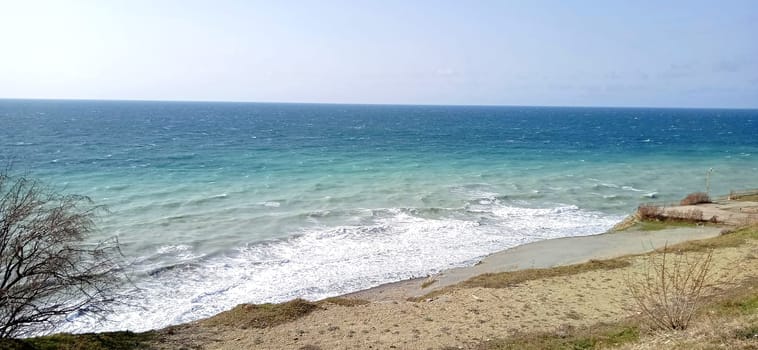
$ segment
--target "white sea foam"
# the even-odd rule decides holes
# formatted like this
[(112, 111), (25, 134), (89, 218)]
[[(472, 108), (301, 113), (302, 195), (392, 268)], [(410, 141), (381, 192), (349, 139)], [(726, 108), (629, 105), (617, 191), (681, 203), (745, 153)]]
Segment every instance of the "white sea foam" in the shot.
[(373, 210), (373, 223), (366, 225), (319, 227), (298, 232), (289, 239), (252, 243), (219, 256), (203, 258), (188, 245), (166, 245), (155, 250), (158, 255), (176, 255), (173, 260), (180, 263), (168, 268), (161, 268), (141, 277), (136, 283), (138, 288), (126, 291), (132, 300), (138, 300), (138, 307), (121, 307), (112, 316), (113, 322), (105, 324), (82, 318), (73, 318), (56, 330), (77, 332), (125, 329), (140, 331), (199, 319), (247, 302), (276, 302), (298, 297), (319, 299), (403, 279), (422, 276), (448, 268), (471, 264), (484, 255), (521, 244), (549, 238), (595, 234), (606, 230), (619, 219), (571, 206), (559, 206), (551, 208), (526, 208), (502, 205), (493, 199), (494, 204), (477, 201), (462, 211), (469, 213), (464, 219), (443, 216), (435, 219), (423, 218), (410, 214), (415, 211), (394, 208)]
[(644, 192), (644, 190), (638, 189), (631, 186), (622, 186), (622, 189), (635, 192)]
[(160, 247), (156, 250), (156, 254), (178, 253), (182, 252), (186, 252), (190, 250), (192, 248), (188, 245), (166, 245)]

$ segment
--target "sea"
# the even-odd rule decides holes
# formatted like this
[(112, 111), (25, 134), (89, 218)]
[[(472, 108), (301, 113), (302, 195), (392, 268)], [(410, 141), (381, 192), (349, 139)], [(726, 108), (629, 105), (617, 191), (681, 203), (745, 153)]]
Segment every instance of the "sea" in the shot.
[(488, 254), (548, 238), (602, 234), (644, 202), (675, 202), (691, 192), (709, 190), (712, 195), (758, 187), (758, 110), (485, 106), (436, 106), (47, 100), (0, 100), (0, 162), (13, 164), (13, 171), (31, 175), (66, 193), (85, 195), (109, 210), (98, 217), (93, 242), (117, 236), (131, 281), (120, 289), (129, 302), (117, 306), (106, 322), (71, 314), (53, 331), (82, 332), (117, 330), (143, 331), (208, 317), (242, 303), (280, 302), (294, 298), (317, 300), (404, 279), (427, 276), (449, 268), (472, 265)]

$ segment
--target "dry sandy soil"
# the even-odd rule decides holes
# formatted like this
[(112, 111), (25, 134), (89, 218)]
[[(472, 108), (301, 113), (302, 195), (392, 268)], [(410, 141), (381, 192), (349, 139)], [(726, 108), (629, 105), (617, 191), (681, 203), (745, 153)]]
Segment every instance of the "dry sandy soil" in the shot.
[[(496, 254), (477, 266), (444, 273), (426, 281), (437, 280), (429, 288), (421, 288), (422, 280), (407, 281), (357, 293), (349, 297), (372, 300), (366, 305), (346, 306), (324, 303), (315, 311), (294, 321), (265, 329), (217, 326), (210, 322), (200, 321), (179, 328), (162, 344), (170, 349), (182, 346), (211, 349), (414, 349), (467, 348), (495, 338), (503, 338), (519, 332), (554, 331), (567, 327), (588, 325), (619, 320), (633, 314), (632, 300), (626, 286), (644, 269), (647, 259), (644, 255), (627, 256), (630, 266), (608, 270), (595, 270), (573, 275), (532, 280), (506, 288), (481, 288), (447, 287), (443, 293), (418, 302), (406, 301), (407, 297), (426, 293), (434, 289), (452, 285), (479, 273), (568, 264), (599, 258), (640, 253), (653, 247), (688, 239), (696, 239), (719, 235), (720, 227), (693, 227), (649, 232), (634, 231), (541, 242)], [(713, 270), (721, 281), (737, 281), (758, 276), (758, 241), (749, 240), (743, 245), (716, 249), (713, 254)], [(726, 208), (718, 207), (711, 209), (740, 214), (747, 208), (758, 208), (758, 203), (748, 203)], [(694, 259), (699, 252), (688, 252)], [(733, 214), (731, 219), (742, 220)], [(524, 257), (531, 257), (525, 265)]]

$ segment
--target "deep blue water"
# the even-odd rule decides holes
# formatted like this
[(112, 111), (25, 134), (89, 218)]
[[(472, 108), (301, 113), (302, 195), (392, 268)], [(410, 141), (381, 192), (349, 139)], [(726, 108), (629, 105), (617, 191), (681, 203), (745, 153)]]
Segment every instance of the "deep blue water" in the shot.
[(724, 195), (730, 190), (758, 188), (758, 110), (437, 106), (387, 106), (291, 104), (0, 100), (0, 161), (13, 159), (15, 169), (31, 173), (66, 191), (87, 195), (112, 211), (100, 219), (97, 239), (117, 235), (135, 272), (136, 288), (125, 291), (141, 301), (141, 307), (118, 309), (118, 323), (102, 325), (73, 317), (60, 330), (146, 329), (201, 318), (243, 302), (279, 301), (293, 297), (320, 298), (472, 263), (484, 255), (519, 244), (547, 238), (601, 233), (643, 201), (675, 201), (690, 192), (705, 190), (705, 172), (713, 167), (711, 192)]

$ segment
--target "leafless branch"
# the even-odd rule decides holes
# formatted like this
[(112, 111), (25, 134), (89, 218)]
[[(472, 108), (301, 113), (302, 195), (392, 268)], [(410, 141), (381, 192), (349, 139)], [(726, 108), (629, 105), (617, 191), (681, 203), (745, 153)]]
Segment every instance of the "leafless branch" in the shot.
[(61, 194), (26, 176), (11, 176), (7, 169), (0, 172), (0, 338), (22, 336), (34, 331), (54, 326), (57, 322), (72, 314), (98, 317), (104, 315), (117, 298), (116, 288), (121, 280), (119, 261), (120, 253), (117, 240), (113, 239), (94, 244), (86, 244), (85, 240), (94, 230), (94, 217), (101, 208), (93, 205), (87, 197)]

